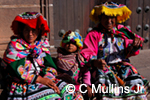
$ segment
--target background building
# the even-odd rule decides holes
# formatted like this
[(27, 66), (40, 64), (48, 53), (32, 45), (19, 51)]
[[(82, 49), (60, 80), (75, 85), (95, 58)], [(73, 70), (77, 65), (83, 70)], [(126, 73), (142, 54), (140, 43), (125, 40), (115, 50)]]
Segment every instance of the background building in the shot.
[[(51, 47), (51, 55), (56, 54), (56, 48), (59, 46), (61, 38), (58, 34), (61, 29), (65, 30), (66, 31), (71, 30), (75, 31), (77, 29), (79, 30), (83, 37), (85, 37), (87, 33), (87, 29), (96, 25), (94, 23), (90, 21), (89, 16), (90, 12), (94, 6), (106, 1), (106, 0), (0, 0), (0, 57), (2, 57), (2, 55), (7, 45), (10, 40), (10, 36), (14, 34), (12, 32), (10, 27), (11, 23), (17, 14), (28, 11), (34, 11), (41, 12), (43, 15), (47, 20), (51, 31), (49, 35), (48, 36)], [(132, 12), (131, 18), (123, 24), (126, 26), (130, 27), (132, 31), (145, 38), (149, 38), (149, 34), (150, 32), (149, 28), (150, 22), (150, 13), (149, 9), (150, 4), (150, 0), (108, 0), (107, 1), (111, 1), (126, 4)], [(148, 42), (143, 45), (143, 49), (149, 49), (150, 47), (150, 42)]]

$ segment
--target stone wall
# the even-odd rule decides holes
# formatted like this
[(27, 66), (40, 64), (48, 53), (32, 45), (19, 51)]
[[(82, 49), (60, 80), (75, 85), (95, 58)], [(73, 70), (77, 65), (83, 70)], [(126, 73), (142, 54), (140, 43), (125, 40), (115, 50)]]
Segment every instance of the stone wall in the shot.
[(0, 57), (2, 57), (3, 53), (6, 48), (8, 43), (10, 40), (10, 36), (14, 34), (13, 33), (10, 27), (13, 20), (14, 20), (15, 16), (23, 12), (29, 11), (33, 11), (40, 12), (40, 0), (0, 0)]

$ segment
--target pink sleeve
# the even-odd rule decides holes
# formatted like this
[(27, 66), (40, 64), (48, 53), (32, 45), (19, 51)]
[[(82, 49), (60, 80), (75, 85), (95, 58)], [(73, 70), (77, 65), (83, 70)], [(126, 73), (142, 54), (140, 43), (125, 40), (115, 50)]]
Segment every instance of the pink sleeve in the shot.
[(82, 56), (88, 60), (89, 60), (93, 57), (91, 56), (97, 56), (98, 50), (98, 46), (99, 40), (100, 42), (102, 38), (101, 37), (101, 33), (98, 32), (94, 30), (90, 32), (89, 32), (86, 37), (83, 44), (83, 49), (81, 51)]

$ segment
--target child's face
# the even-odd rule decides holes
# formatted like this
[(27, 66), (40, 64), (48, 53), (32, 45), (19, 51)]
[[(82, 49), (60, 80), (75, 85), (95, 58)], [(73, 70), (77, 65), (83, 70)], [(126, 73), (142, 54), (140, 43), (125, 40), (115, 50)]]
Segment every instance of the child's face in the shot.
[(76, 52), (77, 50), (77, 46), (75, 44), (71, 43), (67, 43), (64, 48), (65, 48), (66, 51), (70, 53)]

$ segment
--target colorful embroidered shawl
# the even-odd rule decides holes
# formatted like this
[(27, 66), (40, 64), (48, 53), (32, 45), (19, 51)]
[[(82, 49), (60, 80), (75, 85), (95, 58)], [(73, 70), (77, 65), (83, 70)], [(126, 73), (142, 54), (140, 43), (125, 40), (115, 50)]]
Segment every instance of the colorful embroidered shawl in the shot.
[[(78, 64), (80, 63), (80, 66), (83, 67), (85, 65), (84, 60), (84, 59), (80, 54), (79, 56), (78, 53), (74, 53), (68, 54), (65, 52), (63, 48), (58, 48), (57, 53), (58, 53), (57, 60), (57, 64), (58, 68), (65, 71), (66, 73), (67, 71), (69, 75), (69, 72), (72, 77), (73, 73), (76, 73), (74, 72), (78, 69), (79, 65)], [(78, 57), (77, 59), (76, 56), (78, 55)], [(78, 59), (78, 61), (76, 60)], [(77, 62), (79, 61), (79, 63)]]
[(50, 54), (50, 52), (48, 48), (50, 47), (47, 39), (45, 40), (36, 41), (34, 46), (32, 46), (26, 42), (22, 39), (13, 39), (9, 44), (7, 49), (5, 53), (4, 54), (4, 58), (3, 58), (5, 62), (9, 63), (13, 62), (17, 60), (19, 60), (28, 56), (32, 51), (32, 53), (35, 57), (35, 54), (39, 55), (43, 52), (48, 53), (46, 54)]
[[(81, 53), (86, 59), (90, 60), (93, 56), (97, 56), (98, 52), (98, 46), (100, 41), (102, 41), (102, 37), (101, 32), (107, 32), (104, 30), (102, 30), (102, 29), (98, 27), (100, 26), (97, 27), (88, 33), (84, 41), (84, 45), (82, 50)], [(130, 46), (131, 47), (131, 45), (133, 42), (134, 37), (137, 37), (141, 39), (139, 40), (145, 40), (136, 34), (132, 32), (128, 28), (121, 26), (123, 25), (119, 25), (116, 27), (118, 27), (118, 30), (116, 30), (117, 28), (116, 28), (112, 29), (112, 32), (110, 34), (113, 39), (114, 35), (115, 37), (117, 36), (122, 37), (125, 41), (125, 48), (129, 48), (127, 49), (126, 50), (127, 53), (129, 49), (132, 49), (128, 47)], [(130, 52), (129, 55), (125, 55), (129, 57), (130, 56), (137, 55), (139, 52), (139, 50), (138, 50), (134, 52)], [(140, 46), (142, 46), (141, 44)]]
[(32, 46), (24, 41), (23, 39), (13, 39), (8, 45), (8, 47), (4, 54), (3, 61), (4, 59), (6, 70), (7, 68), (7, 73), (12, 77), (13, 81), (18, 81), (16, 82), (23, 81), (24, 81), (28, 83), (33, 83), (35, 82), (38, 75), (45, 76), (51, 76), (49, 72), (51, 70), (51, 66), (52, 67), (56, 69), (57, 69), (56, 66), (53, 61), (50, 55), (49, 47), (49, 43), (48, 43), (47, 39), (38, 41), (35, 41), (35, 45)]
[[(91, 80), (90, 76), (91, 76), (88, 68), (85, 64), (88, 62), (82, 57), (84, 56), (82, 56), (78, 53), (67, 54), (64, 50), (63, 48), (58, 48), (57, 53), (58, 51), (57, 63), (56, 61), (58, 69), (61, 73), (66, 73), (73, 77), (74, 81), (75, 79), (77, 83), (78, 78), (82, 77), (83, 84), (84, 83), (88, 85), (91, 85), (90, 78)], [(80, 71), (79, 69), (80, 67)]]

